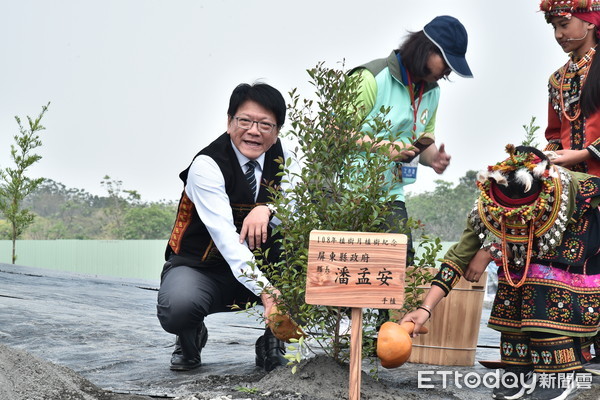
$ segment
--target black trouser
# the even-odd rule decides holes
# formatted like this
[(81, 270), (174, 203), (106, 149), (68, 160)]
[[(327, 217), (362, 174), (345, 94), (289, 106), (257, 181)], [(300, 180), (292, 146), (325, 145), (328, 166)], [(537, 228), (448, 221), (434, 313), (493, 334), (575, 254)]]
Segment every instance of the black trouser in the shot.
[(386, 218), (386, 222), (392, 233), (401, 233), (407, 235), (407, 254), (406, 267), (411, 266), (414, 258), (414, 252), (411, 233), (410, 229), (406, 227), (406, 223), (408, 220), (408, 216), (405, 202), (401, 201), (395, 201), (387, 204), (391, 207), (391, 214)]
[(249, 302), (260, 302), (260, 297), (251, 292), (236, 279), (227, 264), (202, 268), (195, 268), (184, 266), (173, 267), (168, 261), (163, 268), (160, 288), (158, 293), (157, 316), (164, 330), (179, 336), (184, 356), (192, 356), (200, 349), (196, 348), (195, 341), (197, 330), (207, 315), (219, 312), (231, 311), (231, 305), (236, 304), (243, 308)]
[[(389, 229), (393, 233), (401, 233), (407, 235), (407, 242), (406, 265), (407, 268), (412, 265), (414, 258), (414, 250), (412, 240), (411, 230), (405, 226), (408, 219), (408, 216), (405, 203), (401, 201), (395, 201), (387, 204), (391, 209), (391, 213), (387, 216), (385, 229)], [(379, 309), (379, 316), (375, 326), (377, 330), (382, 324), (390, 319), (390, 314), (388, 309)]]

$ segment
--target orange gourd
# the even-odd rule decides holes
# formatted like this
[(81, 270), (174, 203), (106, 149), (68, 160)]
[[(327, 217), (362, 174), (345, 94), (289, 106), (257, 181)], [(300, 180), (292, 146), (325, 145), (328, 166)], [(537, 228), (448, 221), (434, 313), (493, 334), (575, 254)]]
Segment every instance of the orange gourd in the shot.
[[(412, 340), (410, 336), (414, 329), (414, 323), (408, 321), (401, 324), (389, 321), (380, 326), (377, 341), (377, 354), (383, 367), (388, 369), (398, 367), (405, 363), (410, 357), (412, 349)], [(422, 327), (418, 333), (428, 333), (427, 328)]]
[(294, 320), (288, 315), (280, 312), (276, 305), (273, 305), (269, 317), (269, 321), (268, 325), (276, 338), (289, 343), (290, 339), (299, 339), (302, 337), (306, 336), (305, 334)]

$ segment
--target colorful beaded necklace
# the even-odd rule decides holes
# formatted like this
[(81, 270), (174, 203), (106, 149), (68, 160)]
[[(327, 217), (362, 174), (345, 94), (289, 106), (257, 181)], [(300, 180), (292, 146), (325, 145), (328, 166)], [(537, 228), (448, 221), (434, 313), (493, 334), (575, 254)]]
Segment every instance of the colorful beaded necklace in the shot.
[(503, 219), (502, 224), (502, 251), (503, 271), (509, 285), (515, 288), (518, 288), (522, 286), (526, 280), (530, 265), (531, 258), (533, 249), (533, 242), (534, 230), (533, 221), (530, 221), (529, 228), (527, 251), (525, 262), (525, 267), (521, 278), (516, 285), (512, 279), (509, 269), (508, 252), (508, 246), (506, 236), (506, 225)]
[[(559, 95), (560, 107), (563, 115), (568, 121), (572, 122), (579, 118), (581, 111), (579, 99), (579, 95), (583, 87), (593, 60), (594, 55), (596, 51), (594, 46), (580, 59), (578, 61), (570, 60), (564, 68), (564, 71), (561, 77), (559, 87)], [(569, 111), (565, 107), (565, 97), (575, 97), (574, 104), (572, 104), (573, 114), (569, 116)], [(579, 88), (575, 88), (578, 93), (572, 93), (571, 88), (571, 81), (576, 75), (580, 75), (580, 83)]]

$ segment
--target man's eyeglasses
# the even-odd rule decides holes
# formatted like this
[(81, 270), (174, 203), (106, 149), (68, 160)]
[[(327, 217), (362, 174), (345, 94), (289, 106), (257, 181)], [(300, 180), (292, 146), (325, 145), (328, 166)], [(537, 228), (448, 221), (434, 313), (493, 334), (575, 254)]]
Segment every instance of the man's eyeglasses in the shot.
[(236, 122), (237, 127), (247, 130), (251, 129), (256, 122), (258, 131), (263, 134), (270, 134), (277, 125), (267, 122), (261, 121), (255, 121), (245, 118), (237, 117), (233, 117)]

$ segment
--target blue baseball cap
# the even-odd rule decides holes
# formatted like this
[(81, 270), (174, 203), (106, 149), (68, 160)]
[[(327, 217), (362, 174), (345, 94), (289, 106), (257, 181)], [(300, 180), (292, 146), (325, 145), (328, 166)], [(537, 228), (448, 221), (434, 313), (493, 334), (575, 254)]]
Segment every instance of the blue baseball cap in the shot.
[(446, 62), (451, 69), (460, 76), (472, 79), (473, 75), (468, 65), (465, 57), (468, 43), (468, 35), (466, 30), (462, 24), (455, 18), (451, 16), (438, 16), (422, 28), (425, 34), (440, 50)]

